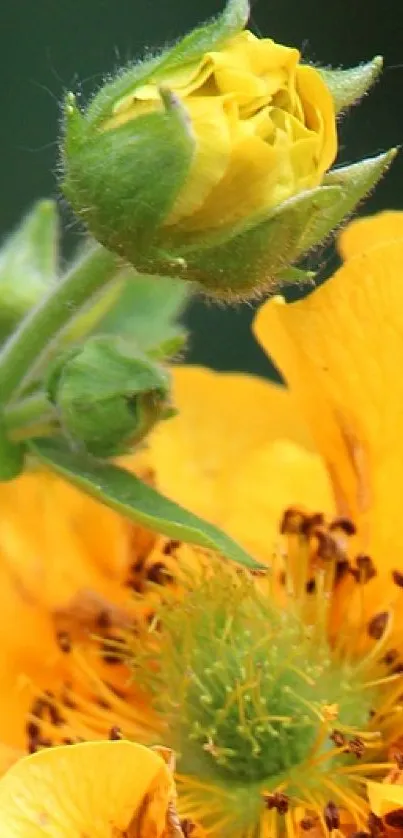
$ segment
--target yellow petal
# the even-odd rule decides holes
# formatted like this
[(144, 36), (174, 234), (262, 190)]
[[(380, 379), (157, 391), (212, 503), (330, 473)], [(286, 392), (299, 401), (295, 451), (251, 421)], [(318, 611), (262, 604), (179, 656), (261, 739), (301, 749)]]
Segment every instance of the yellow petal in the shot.
[(297, 65), (297, 90), (303, 106), (307, 128), (308, 127), (319, 135), (321, 142), (318, 164), (318, 170), (322, 174), (332, 165), (337, 153), (337, 136), (333, 100), (330, 92), (319, 73), (314, 67)]
[(166, 227), (175, 224), (183, 218), (197, 211), (211, 191), (223, 177), (230, 161), (231, 151), (231, 144), (230, 125), (228, 120), (227, 111), (231, 106), (231, 102), (226, 103), (224, 97), (190, 97), (185, 101), (185, 106), (191, 120), (193, 130), (197, 139), (196, 152), (184, 189), (180, 193), (165, 223)]
[(190, 217), (184, 229), (189, 230), (201, 230), (212, 227), (223, 227), (237, 223), (244, 218), (258, 213), (279, 203), (287, 198), (294, 189), (294, 174), (290, 161), (288, 145), (283, 148), (275, 147), (267, 144), (259, 137), (250, 135), (242, 137), (233, 144), (230, 157), (225, 175), (210, 193), (200, 210)]
[(381, 783), (373, 781), (367, 781), (367, 788), (371, 811), (380, 818), (388, 812), (403, 807), (403, 786), (387, 783)]
[(141, 838), (159, 838), (166, 824), (168, 806), (173, 797), (173, 782), (165, 763), (156, 753), (137, 744), (123, 741), (86, 743), (43, 750), (20, 761), (10, 769), (0, 781), (1, 838), (34, 838), (46, 835), (56, 838), (95, 836), (99, 838), (117, 838), (132, 834), (141, 834)]
[[(362, 626), (362, 619), (397, 602), (400, 595), (399, 588), (392, 583), (392, 570), (398, 569), (403, 543), (401, 488), (403, 455), (403, 379), (400, 372), (403, 362), (403, 285), (401, 279), (403, 240), (381, 245), (349, 260), (332, 278), (302, 301), (289, 305), (274, 300), (263, 306), (254, 325), (257, 337), (284, 375), (291, 389), (296, 409), (303, 414), (315, 437), (317, 447), (331, 475), (339, 513), (350, 515), (359, 525), (360, 551), (371, 555), (378, 570), (378, 577), (366, 584), (364, 592), (356, 590), (361, 602), (351, 601), (351, 618)], [(399, 607), (396, 619), (402, 620), (402, 611)]]
[(308, 496), (314, 508), (328, 508), (331, 496), (328, 480), (321, 462), (315, 453), (310, 435), (295, 413), (289, 395), (284, 388), (252, 376), (230, 373), (220, 373), (197, 367), (177, 367), (173, 369), (174, 401), (179, 411), (176, 417), (159, 425), (150, 438), (150, 456), (155, 465), (160, 490), (200, 515), (225, 528), (256, 555), (269, 560), (272, 554), (273, 541), (278, 531), (278, 521), (285, 506), (304, 501)]
[(369, 249), (389, 241), (403, 239), (403, 212), (387, 210), (375, 215), (357, 219), (348, 224), (339, 237), (338, 242), (338, 248), (343, 259), (346, 259), (364, 253)]

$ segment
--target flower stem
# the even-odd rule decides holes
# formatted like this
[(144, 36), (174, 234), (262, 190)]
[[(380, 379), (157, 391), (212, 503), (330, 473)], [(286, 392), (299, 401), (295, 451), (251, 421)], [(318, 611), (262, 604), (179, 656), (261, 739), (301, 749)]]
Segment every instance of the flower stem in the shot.
[(55, 412), (46, 396), (43, 392), (39, 392), (14, 403), (6, 408), (4, 415), (4, 424), (7, 431), (11, 432), (11, 439), (16, 434), (19, 436), (24, 429), (29, 428), (34, 425), (53, 422), (55, 418)]
[(57, 285), (23, 320), (16, 331), (5, 344), (0, 353), (0, 399), (3, 407), (10, 401), (32, 368), (36, 365), (41, 354), (77, 313), (80, 308), (99, 290), (115, 277), (118, 267), (118, 259), (98, 243), (88, 248), (79, 260), (73, 264)]

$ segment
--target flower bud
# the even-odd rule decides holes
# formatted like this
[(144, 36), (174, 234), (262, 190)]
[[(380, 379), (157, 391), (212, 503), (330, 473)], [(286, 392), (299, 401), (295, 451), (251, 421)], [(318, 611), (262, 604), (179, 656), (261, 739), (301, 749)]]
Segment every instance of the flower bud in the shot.
[(37, 203), (19, 226), (5, 242), (0, 252), (0, 339), (4, 339), (13, 329), (18, 322), (42, 297), (57, 280), (58, 221), (55, 201), (43, 200)]
[(168, 400), (169, 394), (169, 377), (161, 367), (133, 348), (129, 342), (114, 336), (90, 337), (82, 347), (70, 349), (57, 359), (48, 378), (48, 391), (50, 399), (56, 406), (62, 427), (75, 443), (83, 445), (88, 452), (96, 456), (106, 457), (122, 453), (139, 442), (157, 421), (170, 415)]
[[(189, 34), (172, 49), (124, 71), (100, 90), (84, 113), (79, 111), (72, 93), (67, 99), (65, 137), (63, 148), (63, 192), (97, 239), (132, 263), (139, 271), (180, 277), (199, 283), (207, 293), (226, 298), (251, 296), (264, 289), (272, 290), (282, 273), (306, 251), (300, 245), (304, 237), (314, 246), (343, 218), (343, 198), (351, 205), (349, 184), (326, 186), (326, 175), (337, 154), (336, 109), (360, 96), (374, 79), (375, 69), (359, 69), (346, 75), (301, 64), (299, 50), (256, 37), (245, 28), (249, 9), (245, 0), (230, 0), (221, 17)], [(311, 234), (322, 217), (328, 220), (316, 237)], [(368, 191), (364, 186), (353, 205)]]

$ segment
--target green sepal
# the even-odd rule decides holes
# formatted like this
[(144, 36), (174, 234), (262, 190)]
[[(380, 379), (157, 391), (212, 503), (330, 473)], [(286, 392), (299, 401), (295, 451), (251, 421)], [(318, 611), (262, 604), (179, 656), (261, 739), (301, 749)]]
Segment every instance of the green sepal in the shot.
[(326, 237), (330, 231), (340, 224), (346, 216), (350, 214), (364, 197), (372, 190), (391, 165), (397, 153), (397, 149), (392, 149), (387, 152), (351, 165), (333, 170), (326, 175), (324, 179), (325, 188), (339, 188), (338, 198), (330, 206), (317, 216), (306, 230), (300, 242), (300, 251), (297, 256), (301, 255)]
[[(195, 143), (185, 109), (174, 95), (165, 90), (161, 92), (166, 109), (137, 117), (134, 130), (132, 122), (124, 124), (113, 130), (93, 133), (89, 137), (85, 126), (83, 143), (77, 135), (76, 111), (71, 102), (66, 113), (66, 141), (64, 157), (64, 175), (62, 186), (65, 195), (77, 213), (88, 226), (89, 230), (102, 244), (127, 258), (137, 265), (144, 251), (148, 251), (158, 228), (169, 212), (186, 179), (194, 153)], [(74, 138), (70, 134), (70, 123), (74, 118)]]
[(95, 127), (110, 116), (116, 103), (132, 92), (139, 86), (152, 81), (160, 80), (163, 76), (179, 67), (199, 60), (205, 52), (218, 49), (223, 43), (243, 29), (247, 22), (249, 15), (249, 0), (229, 0), (222, 14), (213, 20), (198, 27), (178, 41), (176, 45), (145, 61), (139, 62), (124, 70), (112, 81), (105, 84), (96, 95), (89, 106), (85, 118), (88, 125)]
[(181, 540), (217, 551), (227, 558), (243, 566), (258, 570), (267, 568), (257, 562), (239, 545), (223, 532), (213, 525), (203, 520), (162, 495), (132, 474), (114, 465), (100, 462), (90, 457), (86, 457), (71, 450), (60, 440), (36, 440), (29, 443), (29, 448), (41, 462), (80, 489), (134, 522), (168, 537)]
[(228, 40), (244, 29), (249, 17), (250, 9), (248, 0), (229, 0), (223, 12), (217, 18), (198, 27), (178, 42), (176, 46), (168, 52), (155, 73), (157, 79), (178, 67), (194, 62), (198, 62), (206, 52), (217, 50)]
[(95, 456), (111, 456), (123, 452), (139, 442), (159, 419), (165, 418), (169, 397), (170, 380), (166, 371), (146, 356), (134, 350), (131, 344), (119, 336), (95, 336), (88, 339), (82, 347), (72, 348), (58, 357), (48, 373), (47, 387), (49, 398), (56, 407), (62, 428), (74, 442)]
[(14, 442), (9, 439), (6, 429), (3, 417), (0, 417), (0, 482), (6, 482), (14, 479), (20, 475), (24, 470), (25, 448), (22, 443)]
[(58, 244), (59, 230), (56, 203), (50, 200), (38, 201), (13, 234), (8, 238), (0, 251), (0, 338), (6, 337), (18, 322), (44, 295), (57, 280)]
[[(277, 207), (264, 219), (251, 219), (250, 226), (233, 228), (227, 237), (221, 232), (222, 241), (217, 236), (205, 242), (201, 239), (197, 243), (176, 249), (183, 259), (175, 264), (171, 263), (171, 270), (183, 278), (198, 282), (205, 292), (227, 299), (246, 298), (265, 290), (273, 290), (277, 283), (277, 276), (290, 266), (300, 252), (300, 242), (308, 226), (313, 226), (324, 213), (340, 200), (341, 187), (329, 186), (314, 189), (297, 195)], [(169, 272), (169, 257), (166, 262), (161, 264), (161, 271)]]
[(368, 62), (346, 70), (330, 69), (315, 67), (322, 76), (332, 95), (334, 102), (336, 113), (340, 112), (352, 105), (364, 96), (365, 94), (376, 81), (381, 73), (383, 65), (383, 57), (378, 55)]

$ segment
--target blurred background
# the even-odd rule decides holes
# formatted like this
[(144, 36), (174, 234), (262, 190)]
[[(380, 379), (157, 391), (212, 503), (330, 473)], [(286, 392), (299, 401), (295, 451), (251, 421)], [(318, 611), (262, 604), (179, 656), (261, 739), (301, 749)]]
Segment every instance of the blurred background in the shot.
[[(80, 91), (84, 102), (99, 85), (104, 77), (122, 64), (142, 55), (144, 48), (153, 49), (175, 39), (199, 22), (223, 9), (224, 0), (2, 0), (0, 15), (0, 107), (1, 119), (0, 148), (0, 237), (10, 231), (35, 198), (57, 196), (57, 141), (60, 119), (60, 103), (66, 90)], [(381, 53), (386, 61), (383, 77), (370, 94), (344, 118), (340, 126), (340, 162), (350, 162), (403, 143), (403, 4), (400, 0), (302, 0), (254, 0), (251, 27), (256, 33), (299, 48), (307, 61), (336, 67), (354, 65)], [(223, 369), (240, 369), (271, 375), (273, 371), (249, 333), (254, 306), (218, 307), (199, 299), (192, 303), (187, 314), (187, 323), (192, 331), (187, 360)], [(387, 207), (403, 209), (403, 151), (390, 172), (360, 211), (370, 213)], [(312, 256), (311, 265), (320, 266), (319, 279), (329, 276), (337, 263), (332, 247)], [(67, 253), (74, 240), (71, 217), (62, 208), (67, 231), (65, 246)]]

